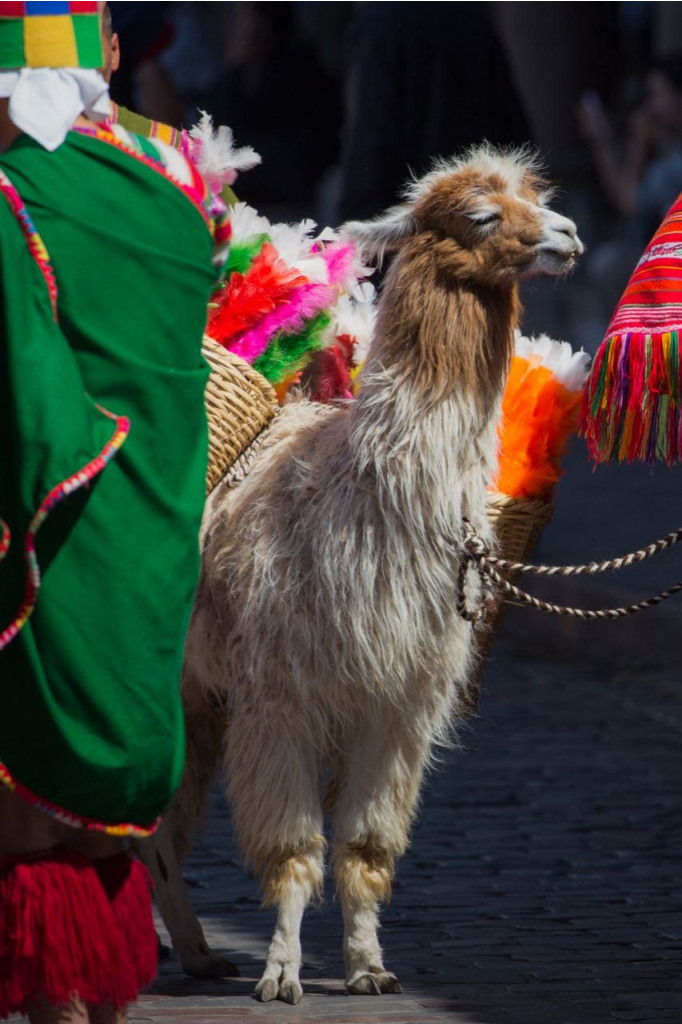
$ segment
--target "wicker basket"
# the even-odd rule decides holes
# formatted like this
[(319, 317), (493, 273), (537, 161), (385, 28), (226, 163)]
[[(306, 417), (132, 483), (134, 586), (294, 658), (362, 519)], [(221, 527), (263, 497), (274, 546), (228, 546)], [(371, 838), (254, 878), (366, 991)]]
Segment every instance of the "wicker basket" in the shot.
[(502, 558), (514, 561), (527, 561), (532, 555), (546, 525), (550, 522), (553, 512), (553, 504), (537, 499), (511, 497), (498, 492), (493, 492), (488, 495), (487, 504), (488, 517), (494, 528), (499, 544), (499, 553)]
[(274, 417), (278, 408), (276, 394), (267, 380), (246, 362), (228, 351), (206, 335), (203, 341), (202, 351), (211, 368), (205, 395), (205, 399), (209, 428), (209, 455), (207, 477), (207, 494), (219, 483), (230, 468)]
[[(527, 562), (531, 559), (544, 528), (551, 520), (553, 513), (553, 504), (541, 500), (525, 498), (514, 498), (498, 492), (491, 492), (487, 499), (487, 513), (499, 543), (499, 556), (510, 561)], [(506, 608), (501, 596), (494, 610), (484, 622), (478, 636), (478, 669), (474, 674), (465, 697), (466, 704), (465, 711), (472, 716), (476, 711), (488, 657), (495, 641)], [(502, 573), (509, 582), (515, 583), (519, 574)]]

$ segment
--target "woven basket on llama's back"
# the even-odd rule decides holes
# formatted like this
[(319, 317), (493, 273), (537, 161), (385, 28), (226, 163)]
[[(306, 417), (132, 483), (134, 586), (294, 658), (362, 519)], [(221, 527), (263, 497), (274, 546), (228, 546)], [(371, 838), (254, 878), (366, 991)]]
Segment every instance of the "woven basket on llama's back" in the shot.
[(207, 493), (211, 492), (275, 416), (279, 407), (274, 389), (265, 378), (246, 362), (206, 336), (203, 340), (202, 351), (211, 368), (205, 396), (209, 433), (209, 453), (207, 477)]
[[(505, 560), (526, 563), (530, 561), (544, 529), (552, 518), (554, 507), (552, 503), (539, 499), (509, 496), (499, 492), (490, 492), (487, 498), (487, 516), (493, 526), (498, 545), (497, 555)], [(470, 715), (475, 713), (488, 657), (495, 641), (506, 607), (500, 595), (494, 610), (479, 627), (478, 644), (478, 668), (473, 674), (466, 697), (466, 709)], [(520, 573), (502, 572), (507, 582), (516, 583)]]
[(513, 497), (497, 492), (491, 492), (487, 499), (487, 512), (489, 520), (494, 528), (499, 546), (499, 557), (512, 561), (523, 562), (530, 559), (545, 527), (551, 520), (554, 508), (553, 504), (540, 499)]

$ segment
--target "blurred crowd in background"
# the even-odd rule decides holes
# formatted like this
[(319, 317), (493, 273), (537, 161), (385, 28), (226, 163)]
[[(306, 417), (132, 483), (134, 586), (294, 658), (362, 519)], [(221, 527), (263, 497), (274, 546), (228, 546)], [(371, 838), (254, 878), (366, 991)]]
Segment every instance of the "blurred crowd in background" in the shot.
[(321, 226), (376, 214), (396, 200), (408, 176), (426, 171), (435, 155), (448, 156), (473, 143), (522, 144), (531, 141), (561, 195), (560, 208), (575, 219), (589, 250), (575, 276), (558, 292), (550, 284), (530, 285), (526, 293), (526, 330), (546, 331), (594, 352), (625, 282), (657, 224), (682, 189), (682, 5), (675, 3), (627, 3), (232, 2), (112, 2), (113, 28), (120, 38), (121, 66), (111, 83), (114, 100), (158, 121), (189, 128), (204, 110), (234, 130), (236, 145), (251, 145), (262, 155), (263, 165), (239, 177), (236, 194), (276, 221), (313, 217)]

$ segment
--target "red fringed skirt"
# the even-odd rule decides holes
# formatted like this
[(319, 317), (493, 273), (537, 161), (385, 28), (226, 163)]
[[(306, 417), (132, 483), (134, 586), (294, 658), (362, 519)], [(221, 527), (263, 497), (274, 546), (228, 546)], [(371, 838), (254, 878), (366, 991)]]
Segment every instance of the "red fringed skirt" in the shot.
[(0, 1018), (27, 1012), (29, 1005), (42, 1000), (55, 1005), (67, 1004), (74, 995), (87, 1004), (120, 1007), (136, 1000), (139, 991), (155, 977), (157, 962), (157, 941), (152, 918), (149, 875), (143, 865), (124, 854), (95, 862), (70, 849), (60, 847), (32, 856), (0, 858)]

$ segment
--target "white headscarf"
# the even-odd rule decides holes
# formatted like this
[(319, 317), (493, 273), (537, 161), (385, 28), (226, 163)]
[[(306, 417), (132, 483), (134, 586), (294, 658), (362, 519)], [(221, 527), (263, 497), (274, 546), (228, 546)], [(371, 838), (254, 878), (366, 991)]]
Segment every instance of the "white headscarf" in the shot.
[(79, 115), (83, 114), (95, 121), (104, 121), (110, 116), (111, 108), (107, 84), (99, 71), (95, 69), (63, 68), (22, 68), (24, 69), (0, 72), (0, 97), (9, 99), (9, 118), (19, 129), (33, 138), (49, 152), (60, 146)]

